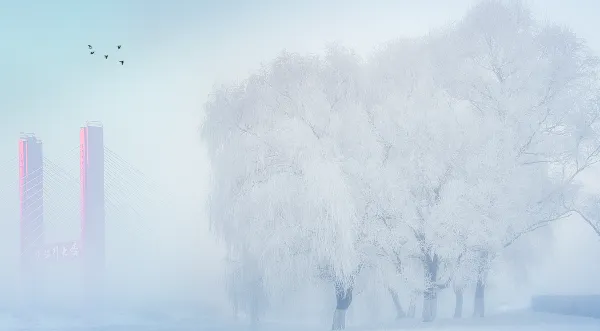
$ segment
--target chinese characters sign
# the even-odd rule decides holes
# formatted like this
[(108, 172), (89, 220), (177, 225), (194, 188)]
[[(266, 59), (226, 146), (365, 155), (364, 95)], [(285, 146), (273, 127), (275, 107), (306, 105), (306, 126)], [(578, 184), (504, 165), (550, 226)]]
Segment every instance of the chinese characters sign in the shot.
[(80, 249), (79, 244), (76, 240), (71, 242), (60, 243), (54, 244), (50, 244), (40, 248), (35, 251), (35, 256), (36, 260), (51, 260), (55, 261), (77, 259), (80, 255)]

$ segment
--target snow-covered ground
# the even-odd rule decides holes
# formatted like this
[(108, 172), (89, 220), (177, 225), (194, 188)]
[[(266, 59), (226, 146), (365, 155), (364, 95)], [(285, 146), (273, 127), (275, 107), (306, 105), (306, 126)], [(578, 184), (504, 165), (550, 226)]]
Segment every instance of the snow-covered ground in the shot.
[[(223, 331), (252, 330), (250, 326), (219, 322), (207, 317), (203, 318), (186, 316), (129, 316), (116, 314), (93, 318), (73, 318), (31, 317), (27, 318), (4, 314), (0, 316), (0, 331), (23, 331), (27, 330), (36, 331), (86, 331), (90, 330), (99, 331), (158, 331), (162, 330), (181, 331), (188, 330)], [(423, 330), (465, 331), (600, 331), (600, 320), (596, 319), (527, 312), (514, 312), (507, 314), (493, 316), (482, 319), (474, 319), (466, 318), (461, 320), (441, 319), (432, 323), (421, 323), (415, 320), (409, 320), (383, 325), (367, 327), (362, 326), (349, 326), (347, 331), (364, 331)], [(328, 325), (313, 326), (287, 325), (276, 323), (266, 323), (255, 330), (273, 331), (307, 331), (328, 330)]]
[(154, 313), (124, 314), (118, 314), (114, 313), (94, 316), (69, 316), (41, 315), (19, 316), (11, 314), (0, 314), (0, 331), (33, 331), (37, 330), (42, 331), (86, 331), (90, 330), (99, 331), (117, 331), (121, 330), (142, 331), (153, 330), (151, 331), (166, 330), (198, 330), (199, 325), (202, 330), (224, 330), (224, 323), (216, 321), (208, 317), (194, 317), (174, 314), (170, 315)]
[(478, 319), (465, 318), (460, 320), (446, 319), (442, 319), (429, 323), (421, 323), (417, 321), (409, 322), (402, 322), (382, 328), (376, 330), (404, 330), (408, 329), (429, 330), (460, 331), (464, 330), (477, 331), (549, 331), (575, 331), (600, 330), (600, 320), (596, 319), (570, 316), (565, 316), (541, 313), (515, 312)]

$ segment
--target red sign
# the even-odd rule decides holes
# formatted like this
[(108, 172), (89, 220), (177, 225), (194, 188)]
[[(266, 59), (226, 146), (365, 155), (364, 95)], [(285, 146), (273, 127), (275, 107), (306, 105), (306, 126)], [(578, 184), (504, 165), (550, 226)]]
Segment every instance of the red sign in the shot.
[(35, 251), (35, 256), (37, 260), (51, 260), (55, 261), (75, 259), (80, 256), (80, 250), (79, 245), (77, 241), (70, 242), (60, 243), (46, 245), (40, 248)]

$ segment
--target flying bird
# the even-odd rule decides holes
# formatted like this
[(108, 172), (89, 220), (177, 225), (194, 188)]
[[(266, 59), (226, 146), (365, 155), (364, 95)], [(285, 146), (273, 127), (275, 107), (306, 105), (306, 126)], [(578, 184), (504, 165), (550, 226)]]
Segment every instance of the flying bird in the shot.
[(104, 55), (105, 59), (109, 58), (108, 57), (108, 55)]
[(117, 48), (120, 49), (121, 49), (121, 45), (117, 45)]
[(122, 66), (124, 63), (124, 61), (120, 60), (122, 61), (118, 61), (121, 63)]
[(96, 52), (93, 51), (91, 51), (90, 54), (92, 55)]
[(92, 49), (92, 45), (88, 45), (88, 49)]

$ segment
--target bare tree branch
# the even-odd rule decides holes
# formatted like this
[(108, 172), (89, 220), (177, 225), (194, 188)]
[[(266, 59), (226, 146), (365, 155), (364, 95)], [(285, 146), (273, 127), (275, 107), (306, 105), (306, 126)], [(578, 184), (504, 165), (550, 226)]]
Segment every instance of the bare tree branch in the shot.
[(573, 212), (579, 215), (595, 232), (599, 237), (600, 235), (600, 226), (599, 226), (593, 222), (590, 218), (586, 217), (583, 213), (578, 210), (574, 209), (571, 209), (570, 212)]
[(540, 221), (533, 224), (529, 226), (523, 230), (519, 232), (514, 236), (502, 245), (505, 248), (511, 245), (518, 239), (524, 235), (534, 231), (538, 229), (549, 225), (556, 221), (563, 219), (571, 215), (571, 214), (568, 210), (567, 212), (555, 218)]

